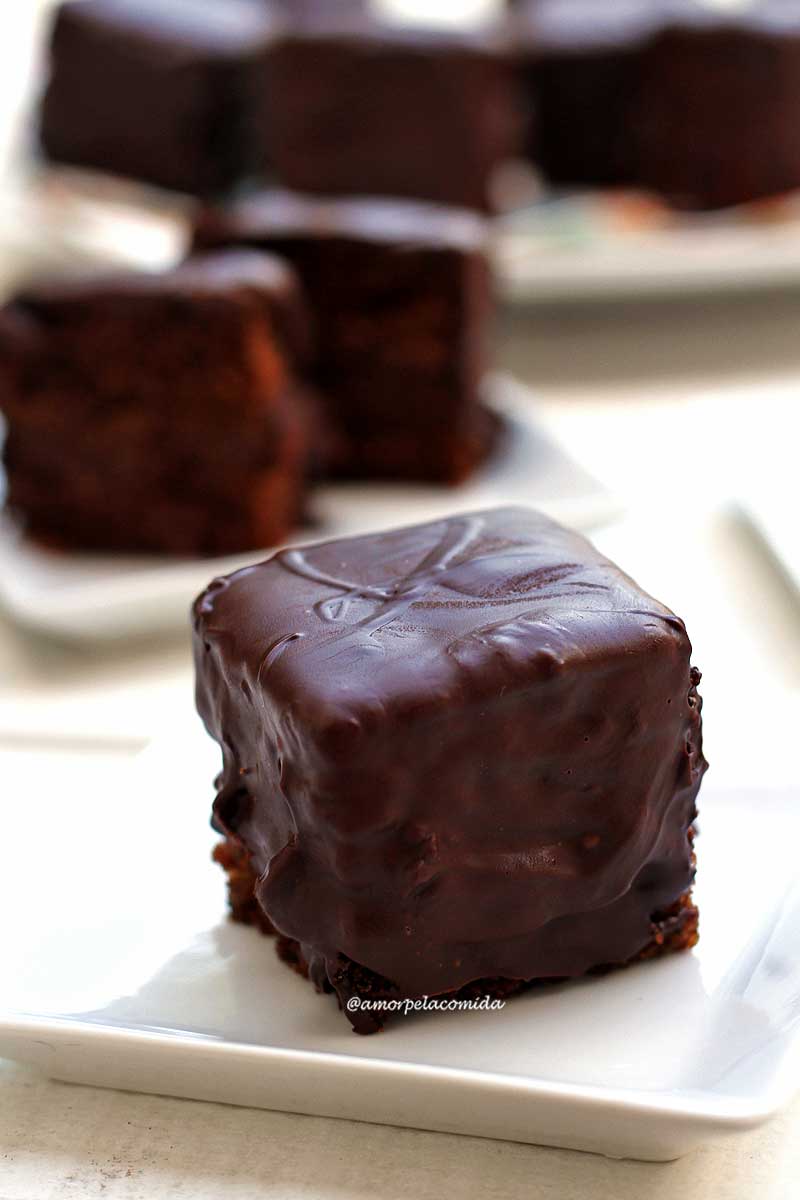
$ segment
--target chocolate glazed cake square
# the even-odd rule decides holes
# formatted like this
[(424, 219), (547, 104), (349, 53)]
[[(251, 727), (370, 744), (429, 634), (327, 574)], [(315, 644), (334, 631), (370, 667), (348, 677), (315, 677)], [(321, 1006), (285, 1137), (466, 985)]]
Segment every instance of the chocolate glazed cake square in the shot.
[[(224, 755), (213, 823), (225, 838), (216, 856), (229, 873), (234, 916), (278, 935), (278, 951), (321, 990), (335, 992), (342, 1008), (352, 996), (370, 1000), (484, 994), (509, 995), (538, 981), (570, 978), (695, 944), (698, 915), (691, 901), (694, 805), (704, 770), (698, 681), (684, 624), (581, 538), (528, 509), (505, 509), (465, 515), (404, 529), (280, 552), (268, 561), (214, 581), (194, 606), (198, 709)], [(347, 1013), (359, 1033), (381, 1027), (382, 1012)]]

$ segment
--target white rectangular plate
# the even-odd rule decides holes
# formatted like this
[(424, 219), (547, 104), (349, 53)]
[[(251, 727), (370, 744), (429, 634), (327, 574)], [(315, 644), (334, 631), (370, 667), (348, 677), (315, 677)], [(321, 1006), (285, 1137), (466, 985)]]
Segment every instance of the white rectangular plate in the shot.
[[(536, 399), (529, 389), (508, 377), (497, 375), (487, 381), (487, 403), (504, 418), (505, 428), (495, 454), (475, 476), (459, 487), (425, 485), (333, 484), (314, 489), (311, 499), (314, 528), (299, 531), (293, 542), (311, 541), (433, 519), (450, 513), (507, 504), (529, 504), (570, 525), (589, 528), (619, 513), (619, 504), (608, 490), (575, 462), (545, 432), (535, 416)], [(191, 600), (213, 577), (267, 557), (273, 546), (233, 558), (188, 560), (58, 553), (37, 547), (19, 536), (11, 524), (0, 524), (0, 605), (18, 622), (40, 631), (64, 637), (95, 640), (186, 627)]]
[(791, 285), (800, 276), (800, 192), (721, 212), (687, 213), (672, 211), (654, 196), (632, 192), (596, 191), (545, 196), (543, 200), (500, 217), (495, 224), (495, 262), (504, 299), (523, 304), (597, 301), (751, 291)]
[(0, 901), (9, 917), (4, 937), (0, 1054), (39, 1066), (56, 1078), (98, 1085), (592, 1150), (616, 1157), (670, 1159), (715, 1136), (756, 1125), (787, 1101), (797, 1080), (797, 1032), (800, 1009), (800, 899), (795, 884), (800, 805), (797, 794), (703, 794), (697, 894), (703, 919), (698, 950), (600, 978), (531, 992), (498, 1011), (400, 1016), (377, 1037), (354, 1036), (331, 996), (321, 996), (278, 960), (268, 938), (226, 921), (223, 875), (208, 859), (214, 837), (206, 824), (218, 754), (196, 722), (148, 749), (116, 789), (90, 788), (78, 795), (5, 795), (1, 814), (8, 853), (0, 875)]
[[(690, 213), (673, 211), (651, 194), (622, 191), (542, 193), (527, 180), (511, 209), (493, 221), (492, 249), (499, 295), (507, 302), (527, 305), (565, 303), (750, 291), (790, 286), (800, 277), (800, 191), (720, 212)], [(189, 205), (186, 199), (99, 173), (66, 167), (34, 167), (26, 160), (0, 199), (0, 291), (10, 289), (28, 275), (102, 264), (157, 269), (171, 266), (184, 252), (189, 239)]]
[[(531, 194), (530, 180), (511, 208), (492, 222), (492, 252), (499, 295), (507, 302), (527, 305), (618, 300), (709, 293), (734, 293), (790, 286), (800, 277), (800, 191), (718, 213), (677, 213), (648, 193), (601, 191)], [(190, 206), (185, 198), (89, 171), (66, 167), (33, 167), (27, 161), (0, 198), (0, 291), (10, 289), (28, 275), (104, 264), (157, 270), (172, 265), (184, 252), (189, 239)]]

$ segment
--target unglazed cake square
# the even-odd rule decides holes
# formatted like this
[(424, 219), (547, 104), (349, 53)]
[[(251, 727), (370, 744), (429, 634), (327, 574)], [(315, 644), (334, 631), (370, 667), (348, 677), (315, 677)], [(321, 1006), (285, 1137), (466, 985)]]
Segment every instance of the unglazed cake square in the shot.
[(286, 263), (256, 251), (224, 251), (193, 258), (164, 272), (94, 272), (32, 283), (0, 309), (0, 406), (9, 425), (4, 453), (9, 509), (30, 537), (61, 549), (189, 555), (232, 554), (275, 544), (298, 523), (304, 511), (310, 437), (306, 390), (297, 377), (306, 342), (305, 311), (296, 277)]
[[(233, 914), (277, 935), (281, 955), (340, 1001), (485, 993), (507, 995), (534, 982), (572, 977), (695, 943), (698, 917), (692, 904), (694, 804), (704, 769), (698, 680), (684, 624), (581, 538), (529, 509), (500, 509), (278, 553), (268, 561), (215, 581), (195, 604), (196, 699), (206, 725), (223, 750), (224, 767), (213, 820), (226, 839), (216, 855), (230, 873)], [(381, 1027), (382, 1013), (347, 1013), (361, 1033)]]
[(193, 239), (196, 249), (245, 246), (281, 255), (296, 269), (310, 307), (316, 337), (310, 375), (325, 405), (336, 440), (330, 466), (336, 474), (351, 478), (406, 479), (456, 483), (466, 478), (485, 460), (493, 445), (496, 422), (480, 403), (480, 391), (486, 372), (491, 300), (487, 221), (465, 210), (395, 199), (310, 197), (271, 188), (199, 212)]

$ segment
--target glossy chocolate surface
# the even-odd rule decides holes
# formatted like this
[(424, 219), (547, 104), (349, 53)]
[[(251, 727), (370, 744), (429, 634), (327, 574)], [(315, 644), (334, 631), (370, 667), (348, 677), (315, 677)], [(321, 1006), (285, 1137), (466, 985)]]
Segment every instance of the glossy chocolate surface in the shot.
[(314, 979), (333, 982), (342, 955), (387, 979), (405, 995), (438, 994), (484, 978), (520, 980), (578, 975), (599, 964), (624, 962), (646, 947), (652, 936), (651, 917), (685, 893), (694, 875), (688, 831), (703, 770), (697, 672), (690, 667), (690, 645), (683, 623), (578, 536), (525, 508), (471, 514), (386, 533), (280, 552), (268, 561), (212, 583), (194, 606), (198, 705), (208, 729), (223, 748), (224, 770), (214, 812), (216, 826), (245, 845), (260, 876), (256, 894), (277, 931), (299, 942)]

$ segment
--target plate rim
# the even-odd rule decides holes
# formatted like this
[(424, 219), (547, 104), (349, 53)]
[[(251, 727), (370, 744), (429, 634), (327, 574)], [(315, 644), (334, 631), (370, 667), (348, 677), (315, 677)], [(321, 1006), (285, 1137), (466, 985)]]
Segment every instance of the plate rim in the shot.
[[(180, 611), (186, 615), (178, 621), (175, 610), (185, 590), (199, 591), (209, 579), (266, 559), (283, 546), (302, 545), (330, 538), (354, 536), (347, 528), (322, 533), (312, 525), (295, 529), (278, 544), (233, 554), (208, 557), (107, 554), (53, 552), (28, 539), (0, 501), (0, 548), (13, 567), (17, 554), (24, 561), (26, 555), (59, 558), (75, 566), (84, 559), (101, 561), (107, 569), (128, 561), (121, 574), (85, 578), (78, 576), (57, 582), (55, 604), (48, 586), (17, 582), (13, 572), (5, 583), (0, 578), (0, 610), (12, 621), (29, 630), (77, 643), (106, 643), (142, 633), (173, 631), (188, 622), (190, 599)], [(494, 366), (486, 372), (481, 385), (485, 406), (506, 420), (512, 428), (528, 432), (580, 480), (580, 488), (565, 496), (533, 497), (529, 506), (554, 512), (561, 523), (590, 531), (617, 518), (625, 509), (619, 493), (580, 461), (537, 411), (538, 389), (506, 368)], [(409, 485), (413, 493), (420, 487), (430, 494), (434, 510), (464, 510), (464, 490), (478, 489), (470, 508), (492, 507), (504, 503), (492, 490), (502, 485), (493, 481), (498, 461), (491, 459), (461, 487), (422, 483)], [(376, 480), (371, 483), (320, 481), (310, 489), (309, 500), (312, 519), (335, 497), (356, 489), (379, 496), (384, 489), (405, 491), (403, 483)], [(379, 525), (384, 529), (436, 518), (416, 515), (414, 498), (407, 516), (398, 509), (396, 518)], [(138, 599), (133, 617), (125, 598), (130, 592)], [(489, 498), (482, 496), (481, 489), (489, 489)]]
[(793, 1098), (793, 1086), (774, 1084), (752, 1098), (705, 1092), (693, 1094), (671, 1090), (653, 1091), (544, 1080), (524, 1075), (345, 1054), (334, 1051), (305, 1050), (255, 1044), (182, 1031), (158, 1030), (62, 1017), (0, 1011), (0, 1052), (7, 1054), (16, 1042), (52, 1040), (54, 1047), (64, 1048), (76, 1038), (89, 1042), (179, 1050), (198, 1057), (233, 1059), (248, 1065), (297, 1066), (343, 1071), (356, 1076), (391, 1082), (406, 1079), (432, 1082), (501, 1096), (577, 1107), (587, 1113), (646, 1118), (693, 1120), (699, 1129), (736, 1132), (754, 1128), (773, 1118)]

